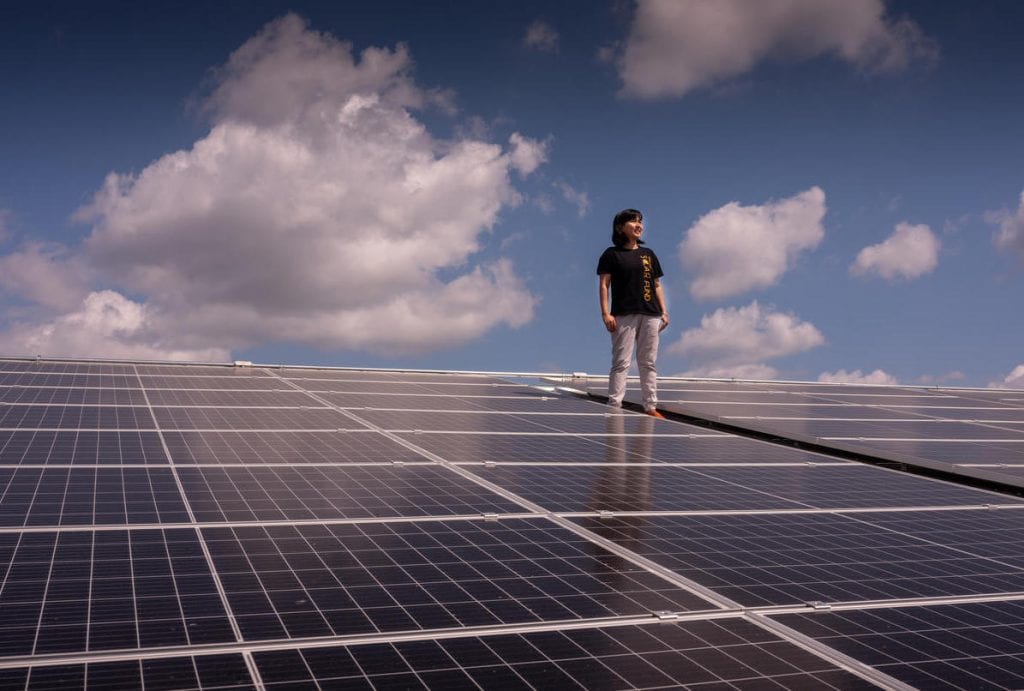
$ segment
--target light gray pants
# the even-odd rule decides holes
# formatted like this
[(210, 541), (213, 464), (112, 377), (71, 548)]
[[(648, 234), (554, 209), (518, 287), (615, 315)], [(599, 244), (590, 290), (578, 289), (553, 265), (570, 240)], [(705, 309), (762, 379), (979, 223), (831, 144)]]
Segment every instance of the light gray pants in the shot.
[(612, 363), (609, 379), (609, 405), (620, 406), (625, 393), (627, 376), (635, 345), (642, 393), (642, 403), (645, 411), (656, 407), (657, 402), (656, 365), (661, 317), (647, 314), (616, 315), (617, 330), (611, 333), (612, 347)]

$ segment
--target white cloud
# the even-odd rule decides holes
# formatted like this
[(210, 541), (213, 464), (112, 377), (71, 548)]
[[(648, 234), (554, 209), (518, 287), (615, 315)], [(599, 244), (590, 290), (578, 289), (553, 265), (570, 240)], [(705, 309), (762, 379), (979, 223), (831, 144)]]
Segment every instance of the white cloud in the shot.
[(331, 130), (330, 123), (338, 117), (338, 112), (354, 95), (375, 96), (390, 107), (419, 107), (432, 100), (433, 94), (416, 87), (411, 77), (412, 61), (407, 47), (401, 43), (393, 50), (375, 47), (364, 49), (357, 61), (353, 56), (351, 43), (337, 40), (331, 35), (310, 30), (303, 19), (294, 14), (289, 14), (267, 24), (259, 33), (233, 52), (226, 63), (214, 72), (215, 86), (201, 107), (218, 121), (235, 120), (262, 126), (299, 123), (306, 128)]
[(559, 33), (549, 24), (541, 20), (536, 20), (528, 28), (523, 40), (523, 45), (530, 49), (551, 53), (558, 51), (559, 39)]
[(714, 0), (640, 0), (625, 43), (616, 51), (623, 96), (644, 98), (679, 97), (690, 91), (744, 74), (763, 60), (773, 58), (796, 60), (832, 55), (869, 71), (896, 71), (907, 67), (914, 59), (934, 60), (938, 49), (911, 20), (887, 18), (884, 0)]
[(850, 273), (856, 275), (875, 273), (886, 279), (912, 279), (933, 271), (938, 263), (938, 254), (941, 244), (939, 240), (927, 225), (913, 225), (906, 223), (896, 224), (894, 233), (881, 243), (863, 248), (850, 268)]
[(818, 377), (817, 381), (825, 383), (840, 383), (886, 385), (898, 385), (898, 380), (892, 375), (887, 373), (880, 369), (875, 370), (866, 374), (859, 370), (847, 371), (842, 368), (834, 372), (822, 372)]
[(723, 308), (702, 317), (700, 326), (684, 332), (680, 338), (668, 347), (669, 352), (687, 357), (696, 363), (696, 369), (690, 371), (695, 376), (734, 376), (748, 378), (773, 378), (776, 372), (764, 362), (802, 352), (823, 344), (825, 340), (820, 331), (811, 323), (799, 320), (795, 315), (778, 312), (770, 307), (762, 307), (755, 301), (746, 306)]
[(697, 377), (723, 379), (754, 380), (769, 380), (778, 379), (778, 371), (771, 366), (761, 363), (725, 366), (704, 366), (691, 369), (676, 375), (682, 377)]
[(564, 200), (575, 206), (579, 217), (581, 218), (585, 216), (589, 210), (590, 206), (589, 195), (585, 192), (577, 190), (567, 183), (563, 181), (558, 181), (553, 185), (559, 190)]
[(993, 236), (994, 244), (1001, 249), (1016, 253), (1024, 261), (1024, 191), (1020, 197), (1020, 204), (1016, 210), (1012, 212), (1006, 209), (985, 213), (985, 219), (998, 227)]
[(694, 278), (690, 285), (690, 292), (697, 300), (718, 299), (773, 285), (793, 266), (801, 252), (815, 248), (824, 236), (822, 220), (826, 212), (824, 191), (817, 187), (813, 187), (792, 197), (758, 206), (745, 206), (732, 202), (701, 217), (687, 232), (679, 246), (679, 257)]
[(1012, 389), (1024, 389), (1024, 363), (1018, 365), (1007, 375), (1002, 380), (989, 383), (989, 388)]
[(69, 310), (74, 308), (88, 292), (87, 283), (87, 269), (78, 257), (71, 255), (65, 247), (51, 243), (26, 243), (22, 248), (0, 257), (0, 291), (14, 294), (31, 302), (56, 310)]
[(524, 176), (528, 175), (534, 171), (547, 160), (548, 144), (527, 138), (516, 132), (510, 136), (510, 147), (509, 160), (512, 167), (519, 173)]
[(160, 334), (150, 307), (127, 299), (115, 291), (96, 291), (86, 296), (76, 310), (61, 315), (43, 324), (16, 324), (0, 334), (0, 351), (13, 354), (53, 357), (92, 357), (161, 360), (223, 362), (229, 360), (229, 351), (221, 348), (206, 348), (192, 349), (165, 342), (165, 337)]
[(914, 384), (929, 386), (937, 386), (956, 382), (960, 382), (966, 379), (966, 375), (961, 371), (957, 370), (953, 370), (948, 372), (936, 375), (928, 374), (921, 375), (916, 378)]
[[(214, 117), (210, 132), (190, 148), (163, 156), (135, 175), (110, 174), (90, 204), (75, 215), (93, 227), (77, 258), (95, 272), (95, 281), (117, 289), (79, 307), (68, 298), (49, 299), (37, 289), (34, 299), (57, 310), (14, 325), (6, 338), (41, 351), (41, 339), (50, 338), (65, 355), (82, 355), (98, 351), (90, 342), (105, 344), (107, 355), (150, 357), (145, 350), (206, 358), (252, 344), (285, 340), (329, 349), (346, 348), (405, 354), (463, 344), (498, 326), (518, 327), (530, 321), (537, 301), (504, 258), (477, 265), (471, 260), (502, 211), (522, 201), (511, 177), (529, 175), (546, 161), (548, 144), (514, 132), (506, 147), (470, 136), (436, 140), (411, 110), (435, 98), (412, 83), (408, 50), (366, 49), (356, 61), (349, 45), (308, 29), (300, 18), (290, 15), (271, 23), (229, 57), (204, 108)], [(131, 330), (95, 315), (131, 315), (140, 315)], [(80, 339), (71, 337), (72, 326), (85, 323)]]

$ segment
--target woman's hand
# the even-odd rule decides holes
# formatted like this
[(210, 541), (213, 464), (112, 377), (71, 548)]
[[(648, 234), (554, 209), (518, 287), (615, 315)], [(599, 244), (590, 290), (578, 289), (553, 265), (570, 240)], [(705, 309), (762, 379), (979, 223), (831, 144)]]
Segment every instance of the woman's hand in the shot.
[(615, 332), (617, 328), (617, 323), (614, 316), (607, 314), (602, 316), (603, 321), (607, 330), (610, 332)]

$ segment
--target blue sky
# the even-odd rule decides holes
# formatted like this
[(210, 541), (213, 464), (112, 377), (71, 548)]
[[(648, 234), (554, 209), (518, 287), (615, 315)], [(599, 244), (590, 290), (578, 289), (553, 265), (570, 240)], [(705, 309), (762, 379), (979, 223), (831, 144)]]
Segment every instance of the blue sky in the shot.
[(662, 337), (661, 374), (1024, 387), (1024, 327), (1019, 305), (1024, 289), (1024, 49), (1024, 6), (1011, 1), (764, 0), (609, 2), (178, 3), (161, 10), (126, 2), (5, 2), (0, 19), (0, 78), (5, 89), (0, 128), (0, 350), (9, 355), (116, 357), (516, 371), (606, 371), (610, 350), (598, 311), (595, 268), (616, 211), (631, 206), (645, 211), (647, 241), (661, 259), (672, 322)]

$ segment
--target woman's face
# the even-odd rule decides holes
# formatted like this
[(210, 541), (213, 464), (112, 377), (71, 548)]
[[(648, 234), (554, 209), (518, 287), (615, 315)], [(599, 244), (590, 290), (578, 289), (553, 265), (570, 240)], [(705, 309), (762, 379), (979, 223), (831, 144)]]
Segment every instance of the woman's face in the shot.
[(640, 239), (643, 231), (643, 221), (639, 219), (627, 221), (621, 226), (620, 231), (627, 240), (634, 242)]

